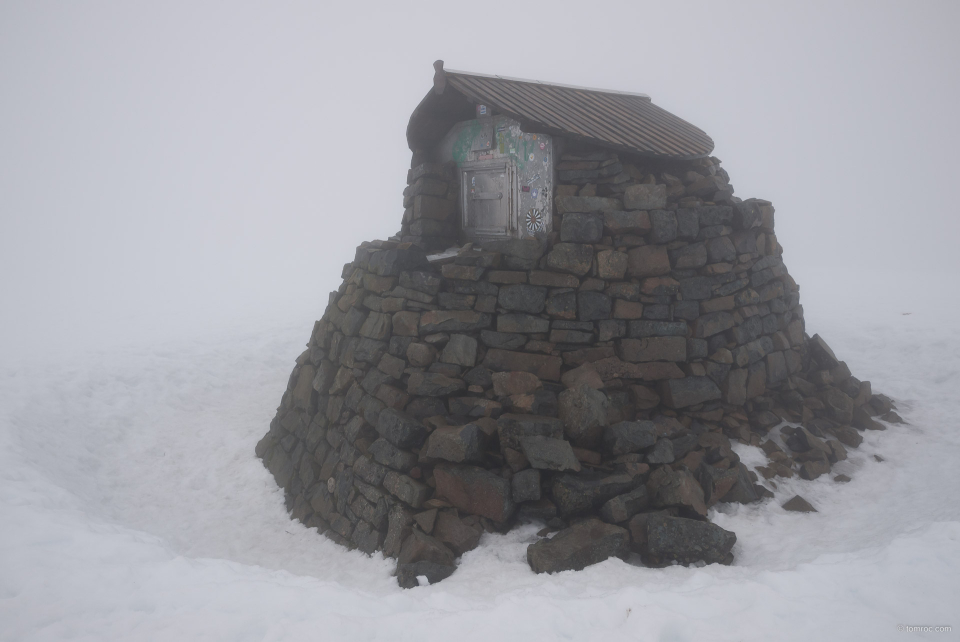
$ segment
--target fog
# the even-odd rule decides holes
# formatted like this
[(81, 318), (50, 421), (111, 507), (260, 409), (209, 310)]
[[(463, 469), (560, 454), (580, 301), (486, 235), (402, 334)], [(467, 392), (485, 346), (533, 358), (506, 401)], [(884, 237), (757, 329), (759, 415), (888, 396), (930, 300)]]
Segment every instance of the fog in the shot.
[(769, 198), (777, 207), (777, 231), (791, 272), (801, 284), (815, 270), (835, 270), (838, 278), (885, 278), (893, 270), (913, 276), (898, 281), (923, 286), (928, 275), (949, 276), (960, 269), (956, 196), (960, 43), (955, 34), (960, 8), (956, 2), (694, 3), (367, 3), (23, 2), (0, 3), (0, 355), (10, 360), (125, 344), (201, 338), (222, 332), (304, 323), (303, 340), (360, 241), (387, 237), (398, 230), (409, 155), (404, 132), (411, 112), (432, 85), (432, 61), (443, 58), (448, 68), (647, 93), (658, 104), (708, 132), (739, 196)]

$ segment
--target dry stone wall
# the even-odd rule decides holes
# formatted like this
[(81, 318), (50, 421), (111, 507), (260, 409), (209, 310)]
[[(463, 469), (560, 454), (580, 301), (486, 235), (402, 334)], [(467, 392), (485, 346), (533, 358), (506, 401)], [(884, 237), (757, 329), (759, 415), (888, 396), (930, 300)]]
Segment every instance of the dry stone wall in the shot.
[[(854, 377), (819, 336), (807, 337), (797, 283), (788, 274), (774, 227), (774, 208), (768, 201), (737, 199), (717, 158), (670, 164), (623, 159), (608, 150), (569, 148), (559, 162), (553, 232), (534, 239), (497, 240), (429, 257), (456, 242), (456, 179), (452, 166), (421, 164), (409, 171), (402, 232), (391, 240), (362, 243), (293, 370), (278, 412), (255, 451), (284, 489), (292, 516), (345, 546), (396, 557), (399, 584), (416, 587), (420, 576), (436, 582), (454, 572), (456, 558), (477, 545), (483, 532), (502, 532), (521, 521), (543, 522), (545, 536), (527, 550), (530, 567), (538, 573), (577, 569), (607, 558), (637, 553), (646, 564), (731, 562), (736, 536), (708, 522), (707, 510), (719, 502), (751, 503), (769, 495), (778, 477), (818, 478), (861, 442), (860, 430), (885, 428), (877, 418), (898, 421), (891, 402)], [(770, 457), (760, 479), (739, 462), (731, 441), (760, 446)]]

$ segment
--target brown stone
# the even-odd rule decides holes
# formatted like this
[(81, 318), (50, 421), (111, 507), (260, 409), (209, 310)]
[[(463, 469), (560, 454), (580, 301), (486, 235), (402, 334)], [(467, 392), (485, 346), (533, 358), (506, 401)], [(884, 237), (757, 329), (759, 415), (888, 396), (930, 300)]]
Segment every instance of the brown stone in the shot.
[(597, 253), (598, 276), (602, 279), (620, 280), (624, 277), (627, 267), (627, 253), (610, 250), (605, 250)]
[(705, 314), (715, 312), (733, 310), (736, 306), (734, 296), (730, 295), (731, 296), (721, 297), (700, 302), (701, 313)]
[(400, 336), (418, 336), (418, 328), (420, 321), (420, 313), (411, 311), (402, 311), (394, 314), (392, 318), (392, 334)]
[(628, 264), (627, 273), (632, 277), (657, 276), (668, 274), (671, 270), (668, 254), (665, 246), (657, 245), (648, 245), (631, 249), (628, 253)]
[(649, 410), (657, 407), (660, 402), (660, 397), (654, 390), (648, 387), (640, 385), (630, 386), (630, 388), (635, 407), (639, 410)]
[(498, 396), (503, 396), (524, 395), (535, 391), (542, 388), (542, 383), (538, 377), (530, 372), (520, 371), (512, 372), (495, 372), (492, 376), (494, 394)]
[(455, 555), (459, 556), (477, 547), (483, 532), (475, 518), (460, 519), (453, 510), (446, 510), (438, 514), (434, 530), (434, 536), (453, 551)]
[(580, 282), (577, 277), (572, 275), (546, 271), (532, 271), (529, 276), (529, 281), (531, 285), (535, 285), (560, 288), (579, 288)]
[(421, 315), (419, 332), (424, 335), (442, 332), (466, 332), (475, 331), (489, 327), (491, 322), (490, 315), (468, 310), (433, 310), (425, 312)]
[(522, 271), (490, 271), (487, 276), (487, 280), (493, 283), (502, 284), (522, 284), (527, 282), (527, 273)]
[(604, 227), (613, 235), (633, 234), (640, 235), (644, 235), (650, 232), (651, 226), (649, 215), (647, 211), (604, 211)]
[(679, 282), (672, 278), (668, 277), (652, 277), (644, 279), (641, 285), (641, 291), (643, 294), (661, 296), (673, 296), (679, 291)]
[(446, 264), (441, 267), (442, 275), (446, 278), (476, 281), (480, 279), (486, 269), (478, 266), (470, 266), (451, 264)]
[(574, 243), (557, 243), (547, 257), (547, 266), (553, 270), (583, 276), (589, 272), (593, 264), (594, 254), (592, 246)]
[(782, 505), (783, 508), (788, 511), (799, 512), (817, 512), (816, 510), (809, 502), (799, 495), (795, 495), (794, 497)]
[(489, 349), (482, 364), (491, 370), (499, 372), (510, 371), (521, 371), (533, 373), (542, 380), (559, 381), (561, 366), (563, 362), (561, 358), (547, 355), (541, 355), (497, 349)]
[(604, 387), (603, 380), (594, 364), (590, 363), (585, 363), (578, 367), (568, 371), (562, 375), (561, 381), (566, 388), (574, 388), (584, 386), (594, 389), (600, 389)]
[(627, 301), (622, 299), (614, 299), (613, 317), (616, 319), (638, 319), (642, 318), (643, 310), (643, 305), (640, 303)]
[(706, 516), (707, 508), (705, 504), (703, 490), (692, 475), (686, 471), (674, 471), (667, 467), (663, 467), (652, 473), (647, 487), (651, 492), (654, 505), (661, 507), (673, 506), (690, 508), (700, 515)]
[(511, 495), (511, 486), (509, 480), (481, 468), (470, 466), (449, 466), (443, 465), (435, 467), (434, 474), (437, 495), (448, 501), (457, 508), (467, 513), (482, 516), (499, 523), (506, 522), (513, 513), (514, 507)]
[(633, 362), (668, 361), (675, 362), (686, 361), (686, 339), (682, 337), (649, 337), (642, 339), (624, 339), (620, 341), (620, 356), (624, 361)]

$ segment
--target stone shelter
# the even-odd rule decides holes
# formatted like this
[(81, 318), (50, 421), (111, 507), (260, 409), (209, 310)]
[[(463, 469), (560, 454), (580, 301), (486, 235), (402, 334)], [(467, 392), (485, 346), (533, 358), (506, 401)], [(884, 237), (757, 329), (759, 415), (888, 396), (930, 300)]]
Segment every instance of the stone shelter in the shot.
[[(899, 421), (891, 401), (852, 375), (821, 337), (807, 334), (797, 285), (784, 266), (770, 201), (738, 198), (705, 132), (658, 107), (644, 95), (445, 70), (438, 60), (432, 87), (412, 114), (406, 135), (412, 154), (400, 231), (387, 239), (361, 243), (292, 370), (286, 393), (256, 453), (284, 490), (291, 516), (345, 546), (397, 558), (397, 581), (406, 588), (453, 574), (458, 557), (476, 547), (484, 533), (504, 532), (519, 522), (544, 526), (526, 556), (535, 573), (579, 569), (615, 555), (653, 565), (732, 562), (736, 535), (709, 522), (708, 510), (720, 502), (752, 503), (771, 496), (778, 477), (818, 478), (862, 442), (861, 431)], [(740, 462), (734, 444), (759, 445), (770, 461), (753, 472)]]

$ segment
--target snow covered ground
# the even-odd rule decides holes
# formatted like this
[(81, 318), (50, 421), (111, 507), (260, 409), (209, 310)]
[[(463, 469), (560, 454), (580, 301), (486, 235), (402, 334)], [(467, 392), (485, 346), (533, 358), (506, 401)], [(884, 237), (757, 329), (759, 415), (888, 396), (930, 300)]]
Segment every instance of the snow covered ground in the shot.
[[(287, 326), (154, 345), (146, 337), (141, 345), (93, 354), (63, 355), (59, 361), (0, 364), (0, 640), (651, 640), (855, 640), (956, 639), (960, 634), (960, 326), (947, 283), (903, 276), (866, 279), (855, 292), (843, 288), (855, 278), (796, 271), (811, 333), (819, 332), (858, 376), (895, 399), (908, 425), (865, 435), (864, 444), (834, 470), (852, 476), (853, 482), (788, 480), (779, 487), (776, 498), (758, 505), (728, 507), (710, 517), (739, 536), (732, 567), (646, 569), (614, 559), (578, 572), (537, 577), (527, 567), (524, 552), (536, 529), (528, 526), (504, 536), (485, 535), (479, 548), (465, 555), (455, 575), (438, 585), (407, 590), (397, 588), (390, 561), (344, 550), (287, 518), (280, 490), (252, 452), (274, 413), (293, 362), (307, 338), (313, 320), (302, 316)], [(786, 513), (779, 504), (800, 492), (820, 510), (812, 515)], [(920, 634), (898, 631), (897, 625), (951, 625), (953, 632)], [(762, 463), (758, 449), (737, 447), (746, 463)]]

